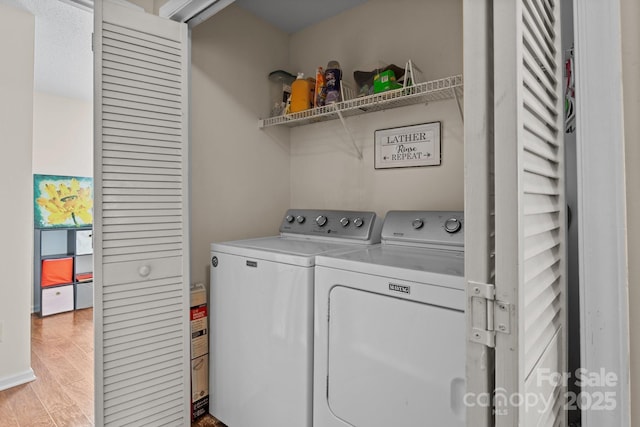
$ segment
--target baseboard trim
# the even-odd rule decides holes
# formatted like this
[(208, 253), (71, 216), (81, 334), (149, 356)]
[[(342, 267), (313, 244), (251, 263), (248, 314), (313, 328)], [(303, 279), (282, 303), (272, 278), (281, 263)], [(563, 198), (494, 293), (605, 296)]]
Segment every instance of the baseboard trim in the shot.
[(0, 391), (4, 390), (20, 385), (33, 381), (37, 378), (36, 377), (32, 369), (30, 367), (27, 371), (2, 378), (0, 378)]

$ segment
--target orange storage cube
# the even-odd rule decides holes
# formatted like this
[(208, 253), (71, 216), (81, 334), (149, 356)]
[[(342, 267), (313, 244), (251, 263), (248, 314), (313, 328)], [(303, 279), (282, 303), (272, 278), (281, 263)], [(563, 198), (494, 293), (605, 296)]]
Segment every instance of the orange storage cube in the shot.
[(42, 261), (41, 286), (44, 287), (62, 284), (72, 283), (73, 269), (73, 259), (69, 256), (68, 258), (50, 259)]

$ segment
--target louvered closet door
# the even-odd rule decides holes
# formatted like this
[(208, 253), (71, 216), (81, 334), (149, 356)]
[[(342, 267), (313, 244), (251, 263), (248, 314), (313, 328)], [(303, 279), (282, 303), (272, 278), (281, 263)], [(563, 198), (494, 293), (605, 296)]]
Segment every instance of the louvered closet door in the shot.
[(187, 26), (104, 0), (95, 4), (95, 213), (94, 235), (95, 255), (95, 412), (96, 425), (115, 426), (189, 426), (190, 375), (189, 370), (187, 180)]
[[(549, 374), (566, 372), (566, 268), (563, 123), (562, 94), (562, 56), (560, 40), (560, 0), (494, 0), (494, 92), (495, 168), (495, 255), (496, 319), (502, 307), (511, 315), (508, 323), (496, 320), (495, 376), (496, 398), (496, 425), (500, 427), (529, 426), (566, 426), (565, 389), (561, 381), (555, 381)], [(501, 326), (506, 326), (509, 333), (502, 333)]]

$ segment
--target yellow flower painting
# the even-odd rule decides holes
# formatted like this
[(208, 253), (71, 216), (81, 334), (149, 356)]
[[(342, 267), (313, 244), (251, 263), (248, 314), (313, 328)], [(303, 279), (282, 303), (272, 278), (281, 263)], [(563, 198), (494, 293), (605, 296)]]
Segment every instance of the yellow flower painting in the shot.
[(93, 224), (93, 215), (92, 182), (91, 178), (41, 175), (34, 175), (35, 214), (34, 219), (36, 228), (85, 226)]

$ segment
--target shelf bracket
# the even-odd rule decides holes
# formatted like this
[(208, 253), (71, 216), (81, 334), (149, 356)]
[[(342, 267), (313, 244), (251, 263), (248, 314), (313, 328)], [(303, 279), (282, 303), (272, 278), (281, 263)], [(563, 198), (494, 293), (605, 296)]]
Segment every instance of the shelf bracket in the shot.
[(455, 87), (452, 87), (452, 91), (457, 104), (461, 119), (464, 124), (464, 117), (463, 108), (460, 101), (459, 97), (456, 91)]
[(358, 159), (361, 160), (363, 159), (363, 155), (361, 149), (358, 147), (354, 137), (353, 136), (345, 121), (341, 111), (337, 108), (334, 108), (334, 109), (340, 120), (344, 129), (348, 136), (357, 154)]

